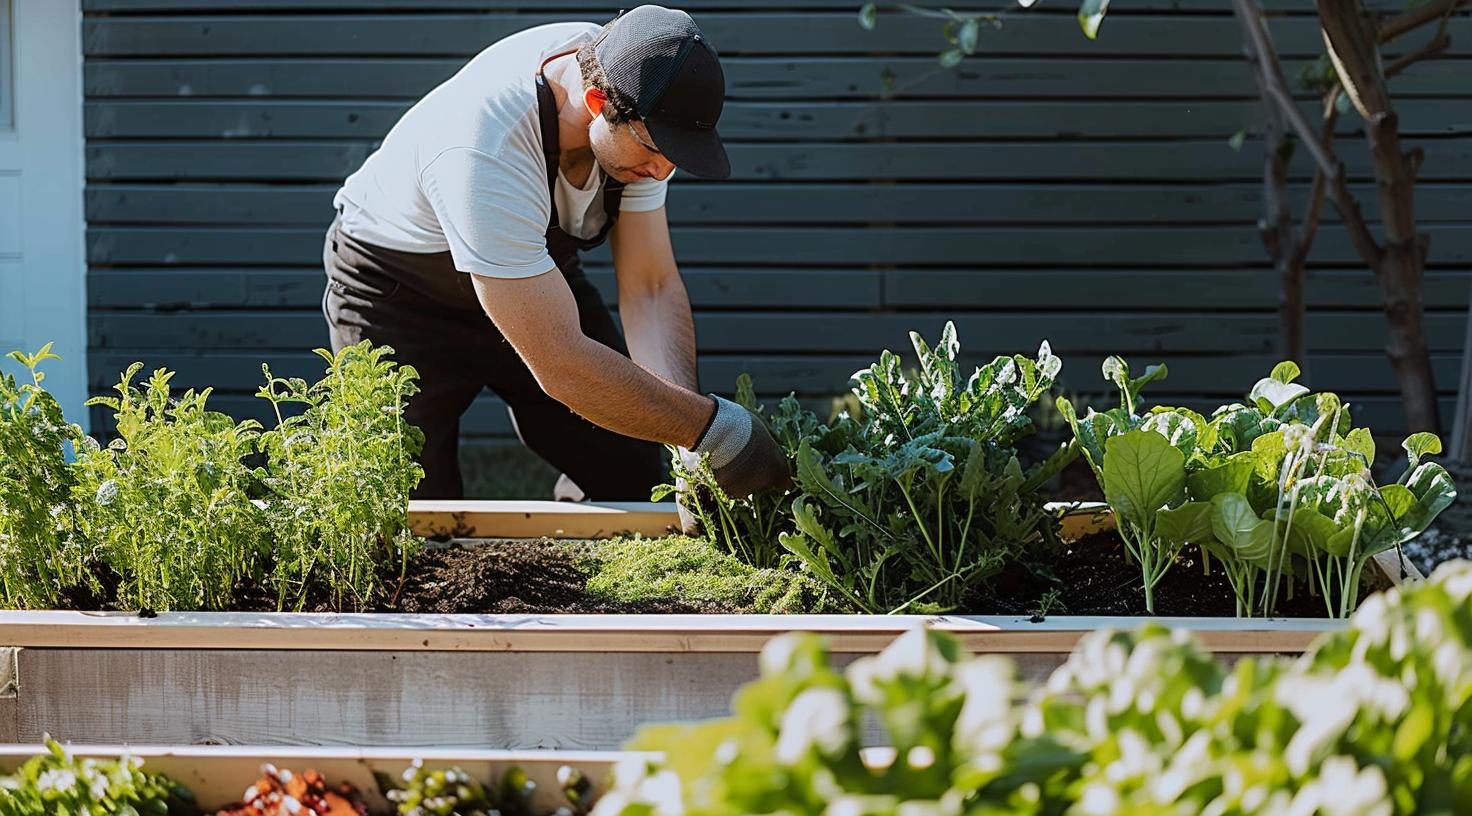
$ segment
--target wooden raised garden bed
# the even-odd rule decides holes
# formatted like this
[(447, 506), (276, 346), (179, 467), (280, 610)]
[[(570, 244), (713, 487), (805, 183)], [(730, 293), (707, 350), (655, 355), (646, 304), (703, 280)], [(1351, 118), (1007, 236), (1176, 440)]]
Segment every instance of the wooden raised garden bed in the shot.
[[(1143, 620), (1138, 617), (833, 615), (491, 615), (170, 613), (145, 618), (132, 613), (0, 612), (0, 742), (38, 742), (44, 734), (86, 743), (436, 746), (507, 749), (616, 750), (642, 723), (711, 718), (727, 713), (733, 691), (758, 675), (758, 653), (770, 636), (796, 630), (822, 633), (840, 663), (877, 651), (918, 622), (951, 632), (973, 653), (1010, 653), (1028, 678), (1040, 679), (1059, 666), (1082, 633), (1105, 627), (1130, 628)], [(589, 538), (630, 531), (656, 535), (674, 524), (673, 505), (586, 505), (466, 502), (415, 504), (412, 523), (419, 534), (495, 538), (529, 536)], [(1317, 634), (1344, 625), (1329, 619), (1157, 618), (1168, 625), (1194, 631), (1206, 646), (1229, 660), (1244, 654), (1301, 652)], [(1096, 504), (1065, 515), (1065, 535), (1074, 538), (1108, 527), (1111, 517)], [(1391, 553), (1376, 560), (1375, 584), (1389, 586), (1415, 570)]]

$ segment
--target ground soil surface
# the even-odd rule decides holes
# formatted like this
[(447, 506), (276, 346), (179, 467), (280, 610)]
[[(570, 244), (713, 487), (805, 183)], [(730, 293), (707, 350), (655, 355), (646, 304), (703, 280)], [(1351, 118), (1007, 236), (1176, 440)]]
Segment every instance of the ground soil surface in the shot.
[[(587, 575), (577, 566), (575, 544), (546, 541), (491, 541), (468, 546), (451, 545), (424, 550), (410, 565), (407, 579), (400, 585), (396, 575), (385, 579), (385, 589), (369, 610), (375, 612), (516, 614), (609, 613), (719, 614), (749, 612), (738, 605), (676, 598), (624, 603), (595, 596), (586, 591)], [(1068, 546), (1053, 568), (1053, 580), (1016, 565), (994, 578), (990, 590), (978, 592), (959, 614), (1050, 615), (1145, 615), (1139, 567), (1125, 560), (1122, 542), (1112, 532), (1090, 536)], [(1198, 551), (1188, 550), (1155, 589), (1157, 616), (1235, 616), (1234, 597), (1218, 564), (1209, 576), (1203, 574)], [(1323, 601), (1301, 590), (1279, 604), (1278, 617), (1324, 617)], [(237, 611), (276, 611), (275, 598), (259, 587), (242, 586)], [(112, 598), (91, 596), (68, 599), (73, 609), (118, 608)], [(305, 611), (334, 611), (324, 594), (309, 601)]]
[[(1140, 566), (1127, 561), (1125, 548), (1118, 536), (1110, 532), (1091, 535), (1069, 545), (1053, 567), (1056, 582), (1014, 566), (992, 580), (992, 590), (980, 593), (968, 603), (968, 614), (1085, 615), (1146, 615)], [(1188, 548), (1154, 589), (1156, 616), (1235, 617), (1235, 597), (1220, 565), (1214, 563), (1211, 574), (1204, 574), (1199, 550)], [(1326, 617), (1324, 601), (1299, 588), (1291, 599), (1280, 599), (1275, 617)]]

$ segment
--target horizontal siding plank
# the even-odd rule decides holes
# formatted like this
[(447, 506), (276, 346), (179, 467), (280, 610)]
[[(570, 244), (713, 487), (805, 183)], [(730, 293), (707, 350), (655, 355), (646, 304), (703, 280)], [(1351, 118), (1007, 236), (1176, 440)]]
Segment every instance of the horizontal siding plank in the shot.
[[(90, 389), (99, 393), (110, 389), (124, 369), (139, 360), (150, 370), (161, 367), (177, 372), (173, 382), (180, 387), (212, 387), (220, 393), (250, 394), (263, 382), (261, 363), (268, 362), (275, 376), (317, 379), (323, 375), (322, 359), (308, 352), (263, 353), (232, 351), (206, 352), (178, 349), (119, 349), (94, 352), (89, 359)], [(701, 353), (698, 374), (704, 389), (730, 394), (739, 375), (750, 374), (756, 393), (773, 397), (791, 393), (819, 395), (843, 393), (852, 374), (870, 364), (874, 358), (857, 355), (820, 356), (793, 354), (755, 356)], [(1231, 396), (1244, 394), (1253, 382), (1268, 374), (1277, 360), (1277, 355), (1204, 356), (1165, 354), (1131, 360), (1141, 365), (1167, 364), (1170, 376), (1150, 390)], [(1319, 390), (1350, 390), (1360, 393), (1395, 393), (1399, 387), (1385, 354), (1317, 354), (1309, 358), (1303, 383)], [(1109, 386), (1098, 375), (1104, 355), (1081, 353), (1069, 355), (1063, 360), (1069, 389), (1103, 393)], [(1443, 353), (1433, 356), (1433, 370), (1443, 393), (1453, 393), (1460, 368), (1460, 354)], [(982, 364), (991, 356), (965, 351), (957, 359), (965, 369)], [(894, 349), (909, 358), (909, 348)]]
[[(817, 303), (837, 309), (884, 306), (892, 309), (981, 308), (1057, 309), (1070, 303), (1093, 309), (1169, 309), (1205, 302), (1218, 309), (1275, 309), (1279, 298), (1276, 272), (1265, 269), (1188, 270), (1124, 270), (1000, 269), (879, 271), (860, 269), (703, 268), (689, 265), (680, 270), (694, 308), (812, 308)], [(319, 305), (324, 287), (323, 271), (318, 266), (295, 269), (128, 269), (94, 270), (88, 277), (89, 306), (101, 309), (308, 308)], [(1377, 280), (1365, 269), (1309, 269), (1306, 288), (1307, 303), (1314, 308), (1379, 308), (1381, 297)], [(1425, 301), (1440, 309), (1467, 307), (1472, 279), (1468, 272), (1427, 272)], [(586, 272), (611, 306), (616, 303), (615, 274), (610, 268), (590, 266)]]
[[(1203, 137), (1229, 134), (1260, 120), (1260, 103), (1251, 101), (1003, 101), (980, 103), (971, 101), (817, 102), (727, 102), (719, 122), (723, 138), (752, 141), (825, 141), (884, 138), (968, 138), (973, 139)], [(386, 134), (412, 103), (371, 101), (232, 100), (228, 101), (167, 100), (91, 102), (85, 104), (85, 135), (90, 138), (378, 138)], [(1396, 102), (1402, 136), (1465, 135), (1472, 131), (1472, 106), (1413, 99)], [(1362, 133), (1363, 121), (1356, 116), (1337, 119), (1339, 134)], [(1306, 117), (1317, 105), (1307, 100), (1301, 106)]]
[[(688, 263), (876, 264), (1035, 265), (1104, 264), (1158, 266), (1253, 264), (1265, 261), (1257, 230), (1251, 227), (1207, 226), (1189, 229), (1141, 226), (1125, 228), (1103, 227), (921, 227), (886, 229), (790, 227), (675, 228), (670, 231), (677, 257)], [(180, 227), (98, 227), (87, 231), (88, 259), (95, 264), (129, 265), (224, 264), (307, 265), (320, 257), (324, 234), (320, 228)], [(1472, 264), (1472, 224), (1424, 225), (1432, 243), (1429, 266)], [(1324, 230), (1314, 244), (1312, 259), (1322, 263), (1353, 263), (1359, 260), (1343, 230)], [(606, 245), (588, 254), (592, 259), (608, 258)]]
[[(1250, 138), (1240, 151), (1232, 151), (1224, 138), (1200, 141), (1035, 143), (728, 144), (734, 181), (906, 180), (987, 181), (1009, 180), (1176, 181), (1250, 181), (1260, 179), (1262, 170), (1261, 143)], [(372, 142), (312, 142), (184, 141), (155, 143), (93, 142), (86, 147), (86, 172), (89, 180), (176, 180), (341, 181), (361, 166), (373, 146)], [(1418, 140), (1426, 156), (1418, 178), (1431, 181), (1472, 181), (1472, 138)], [(1350, 179), (1368, 180), (1372, 171), (1364, 140), (1347, 140), (1337, 145)], [(1305, 162), (1296, 162), (1292, 177), (1305, 181), (1312, 172)]]
[[(1168, 308), (1204, 303), (1219, 309), (1264, 309), (1278, 306), (1279, 279), (1276, 271), (1264, 269), (1212, 270), (921, 270), (885, 271), (883, 304), (895, 308), (1043, 308), (1064, 302), (1095, 309)], [(1306, 274), (1306, 301), (1311, 308), (1378, 308), (1382, 300), (1377, 278), (1366, 269), (1309, 269)], [(1467, 272), (1430, 272), (1425, 277), (1425, 301), (1438, 309), (1467, 306), (1472, 278)]]
[[(149, 308), (153, 309), (313, 307), (320, 304), (326, 283), (322, 268), (295, 269), (163, 269), (94, 271), (88, 278), (89, 305), (95, 308)], [(697, 308), (782, 308), (796, 303), (819, 304), (832, 308), (868, 308), (881, 306), (880, 272), (874, 270), (738, 269), (688, 267), (681, 270), (690, 301)], [(588, 269), (589, 278), (600, 288), (610, 306), (616, 303), (616, 279), (611, 269)]]
[[(538, 24), (590, 18), (588, 14), (552, 13), (421, 14), (249, 15), (86, 18), (83, 23), (83, 45), (86, 56), (375, 55), (472, 55), (504, 36)], [(713, 12), (696, 14), (698, 24), (723, 55), (760, 54), (861, 54), (875, 52), (933, 54), (944, 44), (937, 20), (903, 13), (884, 13), (874, 31), (858, 26), (853, 11), (836, 12)], [(1112, 15), (1101, 38), (1088, 42), (1081, 35), (1073, 15), (1028, 14), (1008, 18), (1003, 31), (985, 32), (979, 49), (991, 55), (1060, 55), (1080, 53), (1139, 57), (1188, 49), (1195, 55), (1236, 58), (1242, 51), (1240, 27), (1222, 16)], [(1280, 55), (1313, 58), (1324, 48), (1316, 19), (1306, 17), (1279, 18), (1269, 21)], [(1472, 17), (1453, 18), (1448, 31), (1456, 43), (1472, 32)]]
[[(1210, 352), (1272, 354), (1278, 341), (1276, 315), (1183, 310), (1165, 314), (1062, 312), (1016, 313), (946, 313), (933, 316), (935, 323), (954, 318), (961, 336), (974, 349), (1014, 349), (1022, 338), (1048, 338), (1060, 354), (1108, 348), (1114, 353)], [(326, 326), (319, 312), (244, 311), (228, 310), (158, 314), (93, 310), (89, 317), (89, 345), (94, 349), (162, 347), (167, 348), (297, 350), (326, 345)], [(695, 312), (700, 348), (723, 353), (825, 353), (874, 354), (886, 347), (906, 346), (910, 329), (924, 328), (925, 316), (913, 313), (735, 312)], [(1375, 312), (1320, 312), (1309, 314), (1308, 335), (1312, 352), (1357, 351), (1380, 347), (1385, 341), (1384, 317)], [(1464, 338), (1465, 312), (1431, 312), (1427, 317), (1428, 342), (1434, 351), (1460, 351)]]
[[(672, 224), (815, 223), (1141, 223), (1254, 223), (1263, 213), (1261, 184), (1144, 185), (994, 184), (758, 184), (735, 182), (681, 184), (666, 202)], [(85, 191), (87, 220), (92, 224), (180, 224), (325, 225), (333, 215), (331, 201), (339, 186), (124, 184), (93, 184)], [(1422, 222), (1465, 219), (1472, 210), (1472, 184), (1418, 184), (1415, 211)], [(1367, 216), (1375, 218), (1379, 204), (1372, 185), (1353, 186)], [(1288, 201), (1299, 214), (1307, 197), (1307, 185), (1297, 185)], [(1337, 211), (1328, 206), (1324, 219), (1337, 221)]]
[[(999, 98), (1257, 98), (1257, 88), (1243, 60), (1152, 59), (1002, 58), (978, 55), (952, 70), (937, 72), (934, 57), (728, 57), (722, 59), (728, 99), (849, 99), (882, 97)], [(369, 59), (253, 59), (89, 60), (84, 70), (84, 92), (91, 98), (164, 97), (247, 97), (348, 99), (361, 97), (418, 99), (465, 64), (462, 58), (387, 58)], [(1421, 96), (1465, 97), (1472, 95), (1465, 60), (1439, 59), (1424, 62), (1395, 79), (1394, 92), (1398, 100)], [(1287, 76), (1295, 76), (1312, 61), (1292, 60), (1283, 65)], [(1453, 43), (1449, 53), (1460, 56), (1472, 53), (1472, 44)]]
[[(343, 10), (356, 11), (365, 9), (406, 10), (445, 9), (523, 10), (528, 6), (526, 0), (83, 0), (82, 7), (85, 12), (137, 12), (142, 11), (217, 12), (233, 10), (282, 9), (291, 10)], [(1231, 12), (1230, 0), (1138, 0), (1122, 11), (1175, 11), (1226, 14)], [(788, 8), (792, 0), (685, 0), (679, 6), (686, 10)], [(572, 9), (600, 14), (607, 6), (584, 0), (538, 0), (538, 8)], [(853, 0), (802, 0), (803, 8), (853, 10)], [(1305, 7), (1296, 0), (1263, 0), (1262, 5), (1266, 10), (1303, 13)], [(973, 2), (956, 3), (945, 0), (917, 0), (909, 5), (931, 8), (949, 7), (963, 9), (977, 5)], [(1403, 6), (1403, 0), (1366, 0), (1365, 7), (1381, 11), (1399, 11)]]

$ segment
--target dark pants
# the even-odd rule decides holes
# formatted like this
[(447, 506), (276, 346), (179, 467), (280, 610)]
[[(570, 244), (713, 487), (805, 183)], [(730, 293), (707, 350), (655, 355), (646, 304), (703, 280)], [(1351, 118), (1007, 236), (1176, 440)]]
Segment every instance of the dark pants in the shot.
[[(421, 392), (410, 399), (406, 419), (424, 432), (425, 445), (421, 460), (426, 474), (414, 498), (462, 498), (464, 493), (458, 458), (459, 418), (483, 389), (488, 387), (506, 402), (521, 442), (576, 483), (590, 501), (648, 501), (652, 487), (666, 479), (666, 453), (658, 444), (629, 438), (595, 426), (544, 393), (523, 361), (486, 315), (475, 294), (470, 276), (456, 270), (448, 252), (429, 254), (409, 253), (368, 245), (342, 234), (337, 218), (329, 229), (323, 253), (328, 282), (322, 303), (334, 351), (365, 339), (395, 348), (394, 359), (419, 371)], [(575, 248), (549, 247), (577, 302), (583, 333), (627, 356), (627, 347), (601, 295), (582, 273)]]

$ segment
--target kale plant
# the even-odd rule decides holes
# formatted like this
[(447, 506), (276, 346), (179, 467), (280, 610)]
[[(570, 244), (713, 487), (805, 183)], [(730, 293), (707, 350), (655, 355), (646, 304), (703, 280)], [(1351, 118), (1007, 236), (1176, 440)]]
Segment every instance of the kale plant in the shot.
[(69, 587), (93, 583), (86, 547), (81, 537), (72, 494), (76, 479), (65, 457), (69, 445), (75, 452), (84, 436), (79, 426), (65, 421), (60, 405), (42, 385), (46, 374), (38, 369), (44, 361), (59, 359), (48, 343), (32, 356), (13, 351), (9, 356), (27, 369), (31, 382), (24, 382), (9, 374), (0, 376), (0, 599), (7, 608), (55, 608), (62, 592)]
[(191, 793), (164, 776), (143, 772), (141, 758), (125, 755), (115, 760), (89, 758), (78, 760), (63, 746), (47, 737), (47, 753), (30, 758), (15, 773), (0, 777), (0, 816), (185, 816), (199, 813)]
[(118, 396), (93, 398), (86, 404), (107, 406), (114, 412), (118, 436), (105, 449), (89, 438), (76, 461), (81, 526), (102, 560), (116, 573), (118, 602), (122, 604), (161, 611), (229, 608), (238, 581), (260, 578), (265, 557), (266, 531), (262, 512), (248, 497), (254, 477), (242, 460), (254, 451), (260, 425), (251, 421), (238, 424), (227, 415), (207, 409), (211, 388), (173, 396), (169, 383), (174, 373), (158, 368), (141, 388), (132, 382), (143, 366), (135, 362), (115, 386)]
[(1056, 522), (1037, 490), (1075, 454), (1071, 445), (1026, 471), (1018, 460), (1015, 443), (1034, 429), (1027, 410), (1050, 389), (1062, 365), (1044, 342), (1035, 360), (1022, 355), (1002, 356), (965, 376), (956, 361), (959, 345), (953, 323), (946, 323), (938, 346), (932, 349), (916, 332), (911, 334), (920, 369), (907, 377), (897, 355), (886, 350), (875, 364), (855, 374), (852, 389), (862, 409), (862, 420), (847, 416), (801, 441), (795, 454), (797, 495), (791, 506), (796, 532), (781, 535), (781, 542), (817, 578), (864, 612), (935, 612), (956, 609), (968, 595), (1039, 540), (1056, 540)]
[[(266, 382), (257, 393), (274, 407), (278, 425), (260, 437), (269, 462), (259, 473), (268, 490), (267, 513), (275, 544), (274, 582), (280, 607), (302, 609), (312, 586), (326, 586), (335, 608), (367, 607), (381, 585), (380, 567), (390, 566), (402, 580), (410, 557), (420, 544), (408, 527), (408, 497), (424, 474), (416, 460), (423, 444), (423, 433), (404, 420), (404, 406), (417, 389), (417, 371), (389, 360), (394, 349), (365, 341), (333, 353), (321, 348), (315, 352), (328, 364), (323, 378), (312, 385), (299, 378), (277, 378), (263, 365)], [(282, 408), (290, 403), (305, 406), (303, 413), (288, 416)]]

